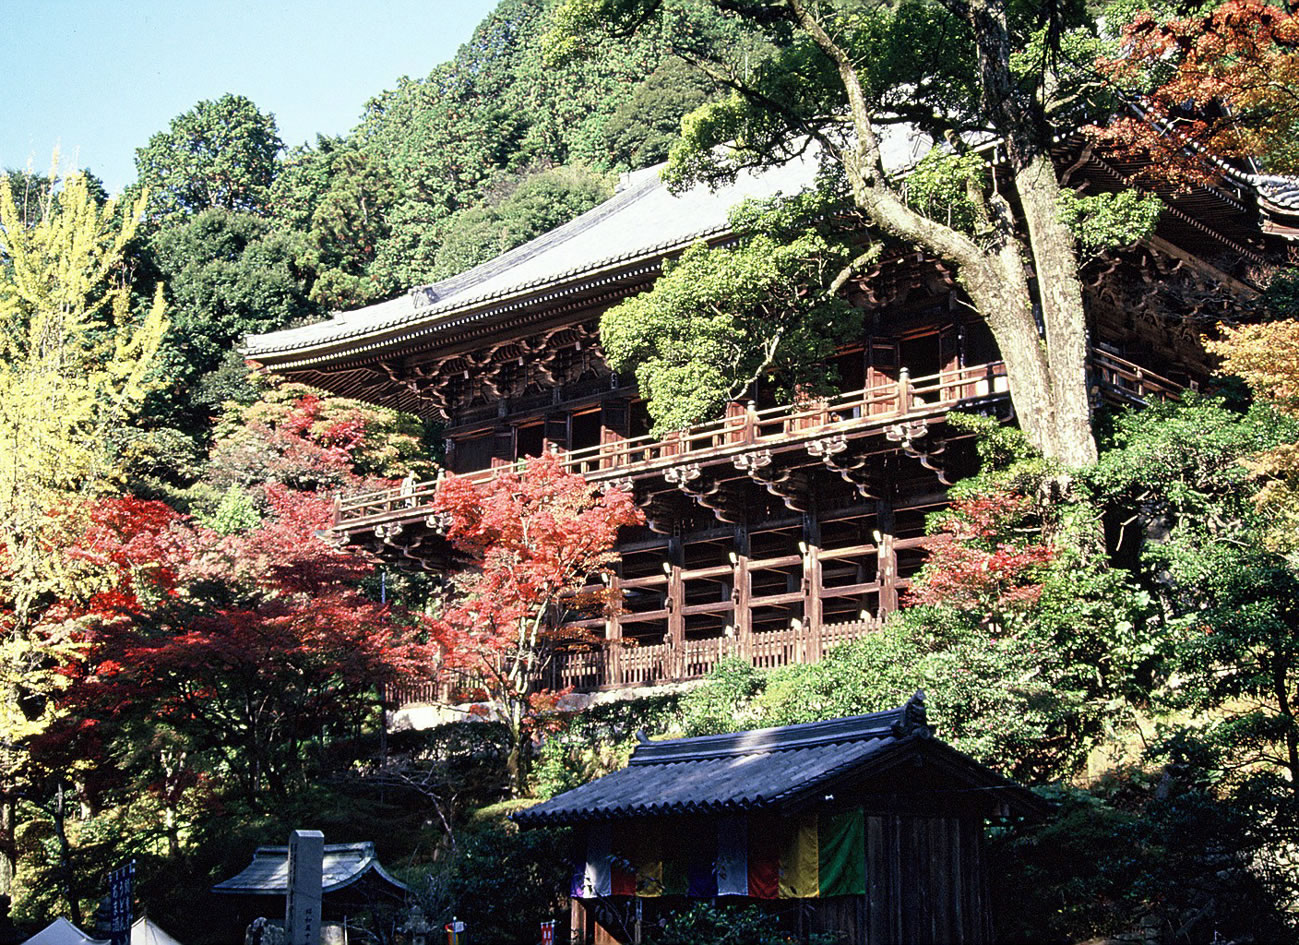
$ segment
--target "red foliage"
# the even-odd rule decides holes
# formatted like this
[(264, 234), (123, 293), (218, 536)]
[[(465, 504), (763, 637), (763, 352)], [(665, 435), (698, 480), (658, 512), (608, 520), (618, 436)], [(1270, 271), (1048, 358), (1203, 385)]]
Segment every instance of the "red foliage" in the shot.
[(376, 704), (376, 687), (428, 669), (431, 652), (416, 641), (413, 622), (362, 596), (357, 585), (373, 568), (363, 556), (327, 545), (315, 533), (330, 521), (331, 507), (326, 496), (268, 487), (271, 513), (260, 526), (244, 534), (223, 536), (185, 519), (161, 503), (125, 498), (102, 501), (71, 555), (99, 564), (112, 582), (79, 608), (88, 649), (85, 661), (64, 668), (70, 684), (63, 696), (66, 723), (53, 727), (35, 753), (57, 750), (56, 740), (72, 740), (85, 750), (101, 725), (163, 727), (181, 737), (189, 750), (223, 758), (250, 794), (267, 785), (280, 792), (300, 757), (299, 746), (330, 731), (348, 731)]
[[(1220, 158), (1254, 158), (1281, 154), (1284, 165), (1295, 159), (1293, 136), (1299, 120), (1299, 18), (1262, 0), (1229, 0), (1207, 15), (1161, 21), (1144, 11), (1124, 28), (1123, 52), (1116, 58), (1099, 60), (1098, 68), (1123, 88), (1140, 89), (1151, 75), (1168, 77), (1139, 97), (1150, 118), (1120, 117), (1107, 127), (1088, 129), (1102, 142), (1124, 154), (1150, 156), (1150, 175), (1181, 184), (1212, 181), (1219, 175), (1203, 157), (1203, 151)], [(1294, 170), (1293, 166), (1274, 167), (1277, 171)]]
[(997, 492), (956, 501), (935, 523), (944, 532), (925, 541), (930, 558), (921, 576), (907, 593), (907, 603), (949, 606), (995, 617), (1033, 605), (1042, 591), (1038, 581), (1040, 570), (1052, 560), (1054, 550), (1033, 531), (1023, 526), (1032, 509), (1031, 499), (1013, 492)]
[(528, 460), (520, 474), (510, 470), (484, 486), (452, 475), (445, 479), (435, 495), (435, 509), (445, 518), (447, 539), (474, 564), (459, 576), (439, 615), (428, 623), (442, 649), (443, 670), (494, 703), (518, 740), (554, 708), (549, 697), (530, 691), (559, 644), (594, 641), (560, 627), (570, 612), (612, 605), (606, 592), (582, 593), (582, 589), (597, 584), (617, 557), (613, 550), (619, 528), (644, 522), (630, 495), (616, 489), (600, 493), (580, 476), (566, 473), (554, 455)]

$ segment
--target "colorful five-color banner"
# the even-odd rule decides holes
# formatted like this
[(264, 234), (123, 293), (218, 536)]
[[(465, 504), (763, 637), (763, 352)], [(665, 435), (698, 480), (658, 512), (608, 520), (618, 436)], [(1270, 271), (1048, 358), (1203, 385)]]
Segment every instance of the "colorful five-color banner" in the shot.
[(769, 899), (865, 894), (866, 866), (864, 816), (859, 809), (835, 813), (813, 813), (790, 818), (731, 816), (697, 822), (653, 820), (591, 824), (587, 832), (586, 849), (576, 859), (571, 894), (579, 899), (612, 896), (684, 896), (698, 898), (732, 895)]

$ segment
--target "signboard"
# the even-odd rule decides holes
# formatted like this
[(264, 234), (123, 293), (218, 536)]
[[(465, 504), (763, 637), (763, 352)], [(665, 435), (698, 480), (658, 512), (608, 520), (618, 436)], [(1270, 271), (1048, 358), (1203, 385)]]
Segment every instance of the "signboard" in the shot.
[(133, 918), (133, 888), (136, 866), (132, 859), (129, 863), (109, 873), (110, 945), (129, 945), (131, 926)]

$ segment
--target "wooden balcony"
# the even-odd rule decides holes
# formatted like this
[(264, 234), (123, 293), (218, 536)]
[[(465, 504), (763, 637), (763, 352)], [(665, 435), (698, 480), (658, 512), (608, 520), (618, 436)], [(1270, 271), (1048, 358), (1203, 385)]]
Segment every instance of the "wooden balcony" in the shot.
[[(656, 507), (707, 509), (717, 517), (710, 537), (656, 530), (663, 538), (638, 536), (623, 548), (623, 566), (608, 581), (619, 604), (601, 615), (568, 614), (557, 618), (580, 638), (600, 641), (560, 651), (535, 681), (539, 687), (589, 691), (645, 687), (702, 678), (729, 655), (763, 669), (816, 661), (834, 644), (868, 633), (899, 603), (924, 555), (923, 515), (941, 501), (946, 431), (929, 428), (952, 409), (1005, 403), (1008, 388), (1002, 364), (994, 363), (913, 381), (903, 371), (896, 382), (808, 404), (761, 410), (738, 404), (724, 418), (659, 439), (639, 437), (563, 454), (564, 466), (594, 482), (613, 481), (634, 491), (649, 520)], [(405, 482), (401, 487), (337, 502), (335, 536), (382, 545), (385, 554), (418, 558), (441, 540), (430, 505), (436, 483)], [(1094, 393), (1116, 403), (1179, 396), (1176, 383), (1108, 353), (1097, 352), (1093, 362)], [(930, 480), (923, 495), (908, 506), (874, 492), (870, 472), (886, 465), (894, 483), (903, 463)], [(817, 515), (798, 511), (806, 493), (817, 489), (821, 501), (831, 486), (849, 483), (847, 507), (817, 505)], [(769, 494), (779, 497), (775, 518), (730, 517), (736, 505)], [(404, 704), (444, 701), (431, 686), (394, 693)], [(473, 480), (487, 482), (512, 464), (467, 474)], [(753, 531), (768, 536), (760, 548), (751, 544)], [(822, 521), (840, 524), (823, 534)], [(910, 524), (899, 527), (904, 509)]]
[[(767, 670), (814, 661), (831, 648), (876, 630), (880, 623), (874, 619), (826, 625), (816, 629), (799, 623), (780, 630), (755, 633), (747, 644), (728, 636), (686, 641), (676, 649), (668, 643), (635, 646), (617, 642), (602, 648), (557, 653), (537, 681), (538, 688), (558, 689), (569, 688), (585, 692), (647, 687), (702, 679), (726, 658), (742, 658), (757, 668)], [(450, 697), (448, 689), (432, 682), (394, 687), (387, 694), (390, 701), (398, 706), (445, 703)]]
[[(720, 420), (703, 423), (657, 438), (646, 435), (561, 453), (564, 467), (594, 482), (661, 475), (667, 468), (690, 463), (723, 461), (756, 448), (791, 449), (836, 434), (856, 436), (871, 432), (882, 433), (897, 423), (938, 419), (958, 405), (1005, 397), (1008, 391), (1003, 363), (995, 362), (912, 380), (904, 368), (895, 382), (813, 401), (758, 410), (751, 407), (736, 409)], [(404, 520), (416, 520), (425, 516), (438, 482), (434, 479), (335, 501), (335, 533), (354, 533)], [(501, 463), (486, 469), (457, 475), (475, 482), (489, 482), (514, 464)]]
[[(884, 435), (901, 425), (938, 420), (951, 410), (1009, 396), (1004, 363), (994, 362), (912, 379), (904, 368), (896, 381), (809, 402), (759, 410), (739, 405), (725, 417), (661, 437), (644, 436), (618, 440), (579, 450), (561, 452), (564, 467), (594, 482), (660, 476), (669, 468), (691, 464), (721, 463), (757, 449), (780, 451), (804, 448), (811, 442), (839, 435), (856, 438), (874, 433)], [(407, 482), (395, 488), (335, 500), (334, 531), (340, 538), (373, 530), (382, 539), (384, 530), (426, 518), (438, 481)], [(1153, 398), (1178, 398), (1183, 386), (1106, 351), (1092, 352), (1094, 386), (1101, 398), (1118, 403), (1145, 402)], [(504, 461), (489, 468), (460, 475), (471, 481), (488, 482), (515, 465)]]

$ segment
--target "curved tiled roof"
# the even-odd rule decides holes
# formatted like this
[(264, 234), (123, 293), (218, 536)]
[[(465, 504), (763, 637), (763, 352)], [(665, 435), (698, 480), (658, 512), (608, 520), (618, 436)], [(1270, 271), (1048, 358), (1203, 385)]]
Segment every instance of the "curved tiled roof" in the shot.
[(1262, 200), (1279, 208), (1291, 211), (1299, 212), (1299, 177), (1253, 174), (1248, 176)]
[(433, 284), (414, 288), (404, 296), (352, 311), (334, 314), (327, 322), (247, 337), (243, 352), (253, 360), (307, 354), (312, 348), (450, 322), (461, 323), (463, 314), (559, 283), (569, 282), (648, 259), (657, 260), (698, 240), (729, 233), (729, 210), (744, 199), (797, 193), (813, 182), (818, 166), (814, 156), (805, 156), (778, 167), (740, 174), (733, 184), (712, 190), (701, 184), (681, 194), (671, 194), (660, 178), (664, 164), (632, 173), (615, 197), (564, 225), (468, 271)]
[(925, 721), (923, 695), (919, 693), (905, 706), (881, 713), (737, 733), (640, 743), (627, 767), (512, 815), (522, 825), (561, 824), (632, 817), (734, 812), (789, 807), (847, 776), (865, 778), (915, 751), (938, 753), (961, 770), (964, 777), (992, 790), (1001, 790), (1023, 811), (1040, 807), (1031, 794), (934, 739)]
[[(378, 862), (373, 842), (324, 844), (322, 866), (322, 892), (328, 893), (343, 889), (359, 881), (369, 872), (374, 872), (379, 878), (399, 890), (407, 890), (406, 885), (390, 875)], [(255, 850), (251, 864), (238, 874), (213, 886), (212, 891), (217, 893), (263, 895), (285, 895), (288, 888), (288, 846), (261, 846)]]

